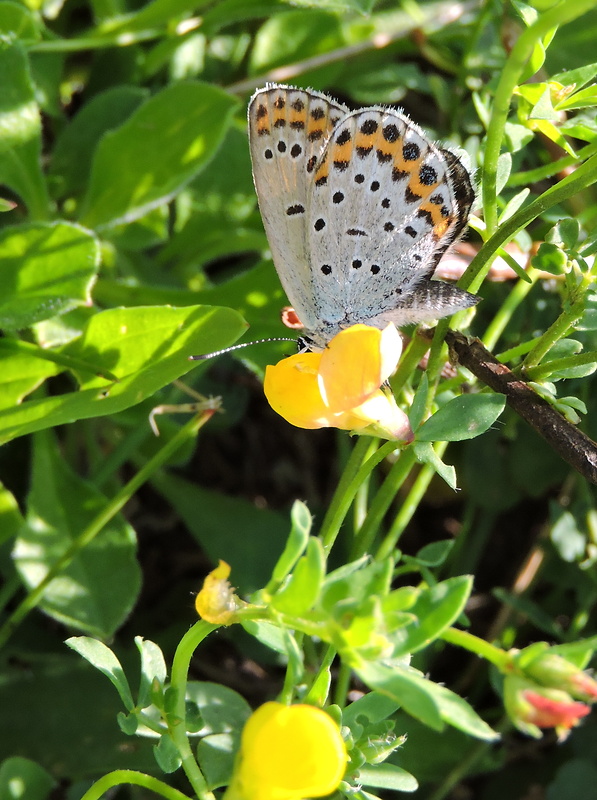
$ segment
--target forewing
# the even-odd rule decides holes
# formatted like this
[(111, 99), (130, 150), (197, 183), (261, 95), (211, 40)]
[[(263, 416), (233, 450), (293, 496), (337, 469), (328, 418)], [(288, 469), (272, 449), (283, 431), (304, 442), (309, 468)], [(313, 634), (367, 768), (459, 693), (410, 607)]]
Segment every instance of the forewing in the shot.
[(313, 288), (308, 247), (306, 211), (308, 190), (318, 158), (328, 137), (337, 123), (348, 112), (344, 106), (317, 92), (272, 84), (256, 93), (251, 99), (248, 110), (249, 138), (254, 180), (261, 213), (275, 266), (286, 294), (305, 327), (311, 329), (317, 327), (318, 320), (313, 300)]
[(470, 295), (461, 292), (424, 287), (445, 250), (466, 224), (474, 196), (467, 171), (453, 154), (431, 143), (419, 128), (402, 113), (389, 109), (371, 108), (347, 114), (336, 126), (317, 163), (307, 199), (308, 219), (308, 246), (316, 298), (321, 301), (316, 313), (324, 325), (348, 324), (391, 318), (397, 325), (444, 315), (473, 304)]

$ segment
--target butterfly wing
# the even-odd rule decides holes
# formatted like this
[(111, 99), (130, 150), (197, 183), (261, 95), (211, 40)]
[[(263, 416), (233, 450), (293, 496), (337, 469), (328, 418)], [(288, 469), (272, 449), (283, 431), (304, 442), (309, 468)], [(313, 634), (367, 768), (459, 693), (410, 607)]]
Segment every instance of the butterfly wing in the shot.
[(252, 97), (248, 110), (249, 138), (254, 180), (261, 213), (275, 266), (286, 294), (305, 327), (310, 330), (318, 326), (317, 314), (313, 301), (313, 289), (308, 246), (306, 210), (308, 190), (317, 161), (330, 134), (339, 120), (347, 114), (347, 108), (314, 91), (270, 84)]
[(395, 110), (374, 107), (349, 113), (336, 125), (317, 163), (309, 189), (307, 203), (307, 238), (317, 318), (321, 321), (315, 338), (327, 339), (339, 329), (358, 322), (381, 325), (391, 321), (398, 325), (439, 317), (474, 304), (477, 298), (450, 285), (429, 279), (443, 253), (466, 224), (474, 196), (468, 174), (455, 155), (434, 145), (409, 118)]

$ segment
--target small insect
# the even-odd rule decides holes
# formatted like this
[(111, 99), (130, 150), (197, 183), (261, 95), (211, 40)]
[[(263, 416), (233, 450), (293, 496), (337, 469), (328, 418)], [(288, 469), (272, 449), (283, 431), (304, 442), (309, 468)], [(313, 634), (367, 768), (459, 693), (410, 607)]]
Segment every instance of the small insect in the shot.
[(454, 154), (430, 141), (416, 124), (399, 111), (378, 106), (352, 111), (322, 93), (272, 83), (254, 94), (248, 108), (249, 139), (256, 193), (275, 266), (288, 298), (306, 330), (301, 343), (310, 350), (321, 350), (337, 332), (359, 322), (383, 329), (389, 322), (399, 326), (442, 317), (475, 305), (479, 298), (445, 282), (430, 280), (439, 260), (467, 223), (474, 196), (469, 173)]

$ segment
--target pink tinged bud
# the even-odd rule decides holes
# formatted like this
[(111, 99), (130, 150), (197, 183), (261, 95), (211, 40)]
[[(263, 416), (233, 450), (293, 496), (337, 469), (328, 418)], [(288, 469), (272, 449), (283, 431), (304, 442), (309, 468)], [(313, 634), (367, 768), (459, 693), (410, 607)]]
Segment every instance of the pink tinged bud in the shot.
[(590, 713), (590, 707), (585, 704), (566, 697), (565, 693), (557, 693), (563, 696), (557, 699), (529, 689), (523, 692), (524, 699), (529, 703), (530, 709), (526, 717), (526, 721), (540, 728), (548, 728), (553, 727), (559, 732), (566, 732), (579, 723), (580, 719)]
[(579, 724), (580, 720), (590, 712), (590, 706), (574, 700), (568, 693), (559, 689), (542, 687), (537, 683), (519, 675), (507, 675), (504, 682), (504, 700), (507, 713), (518, 729), (536, 738), (540, 738), (544, 728), (554, 728), (560, 739), (564, 738), (572, 728)]
[(560, 689), (569, 693), (576, 699), (591, 703), (597, 701), (597, 682), (589, 675), (557, 653), (548, 652), (539, 656), (523, 668), (525, 675), (543, 686)]

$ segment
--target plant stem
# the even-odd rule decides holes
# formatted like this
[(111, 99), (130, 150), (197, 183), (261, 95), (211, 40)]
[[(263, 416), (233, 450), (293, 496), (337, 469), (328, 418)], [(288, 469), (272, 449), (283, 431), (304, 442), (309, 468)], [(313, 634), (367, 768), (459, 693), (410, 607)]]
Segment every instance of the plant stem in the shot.
[[(389, 532), (382, 543), (375, 557), (376, 560), (382, 560), (390, 556), (395, 549), (399, 538), (414, 514), (427, 490), (427, 489), (436, 471), (427, 463), (421, 470), (400, 509)], [(436, 453), (441, 459), (447, 446), (447, 442), (438, 442), (435, 446)]]
[(199, 800), (215, 800), (213, 793), (208, 790), (205, 780), (194, 757), (186, 732), (186, 708), (185, 704), (188, 673), (191, 659), (197, 647), (209, 633), (219, 626), (200, 620), (182, 638), (177, 648), (173, 659), (171, 675), (171, 687), (175, 692), (175, 706), (173, 715), (169, 715), (168, 722), (171, 737), (178, 750), (182, 760), (182, 766)]
[(135, 785), (143, 787), (170, 800), (189, 800), (188, 796), (158, 779), (138, 771), (121, 769), (112, 771), (95, 782), (82, 796), (81, 800), (99, 800), (103, 795), (112, 794), (110, 790), (120, 785)]
[(534, 367), (525, 369), (525, 374), (528, 380), (539, 381), (550, 377), (553, 373), (597, 362), (597, 351), (593, 350), (578, 354), (553, 360)]
[(371, 550), (374, 538), (378, 531), (384, 516), (416, 462), (416, 457), (412, 447), (401, 454), (399, 458), (393, 465), (373, 500), (366, 518), (355, 538), (350, 560), (355, 560)]
[(483, 197), (484, 215), (488, 233), (493, 235), (497, 226), (497, 197), (496, 188), (497, 164), (501, 149), (508, 114), (513, 93), (536, 46), (547, 33), (577, 18), (596, 6), (595, 0), (576, 0), (572, 2), (560, 2), (539, 16), (537, 20), (521, 34), (511, 51), (503, 70), (495, 93), (486, 141), (485, 158), (483, 173)]
[(216, 413), (210, 409), (193, 418), (180, 429), (116, 495), (112, 499), (107, 501), (105, 507), (71, 544), (63, 554), (52, 566), (38, 585), (33, 588), (8, 618), (0, 629), (0, 647), (4, 644), (27, 615), (41, 601), (48, 586), (71, 562), (75, 556), (95, 538), (109, 521), (119, 512), (132, 496), (151, 476), (161, 466), (184, 444), (196, 435), (199, 429)]
[(440, 634), (440, 638), (449, 643), (460, 647), (484, 659), (497, 667), (502, 672), (506, 671), (511, 661), (511, 656), (507, 652), (472, 634), (466, 631), (450, 627)]
[(532, 367), (536, 367), (557, 341), (564, 337), (566, 333), (580, 318), (583, 314), (585, 309), (585, 298), (581, 295), (580, 299), (575, 302), (559, 316), (538, 340), (523, 362), (522, 368), (525, 370)]
[(366, 452), (368, 445), (366, 437), (359, 437), (360, 441), (356, 444), (322, 524), (320, 535), (326, 554), (331, 549), (357, 492), (363, 482), (372, 471), (383, 459), (397, 448), (397, 443), (392, 441), (385, 443), (357, 469), (358, 464), (362, 456)]
[[(518, 231), (522, 229), (532, 221), (555, 205), (563, 202), (573, 195), (595, 183), (597, 179), (597, 156), (593, 156), (557, 184), (546, 191), (530, 204), (519, 211), (503, 223), (483, 245), (471, 262), (458, 284), (462, 288), (477, 291), (498, 248), (515, 236)], [(440, 330), (439, 322), (436, 331)], [(444, 326), (447, 330), (447, 321)]]
[(571, 167), (575, 167), (579, 161), (583, 161), (597, 152), (597, 142), (593, 142), (578, 150), (576, 156), (567, 155), (561, 158), (534, 169), (518, 172), (510, 176), (507, 182), (507, 187), (512, 188), (519, 186), (528, 186), (551, 177), (562, 171)]
[(489, 350), (493, 350), (506, 327), (507, 327), (515, 311), (527, 296), (535, 284), (537, 274), (535, 270), (530, 269), (528, 275), (533, 279), (531, 283), (520, 279), (505, 300), (491, 322), (482, 338), (483, 343)]

